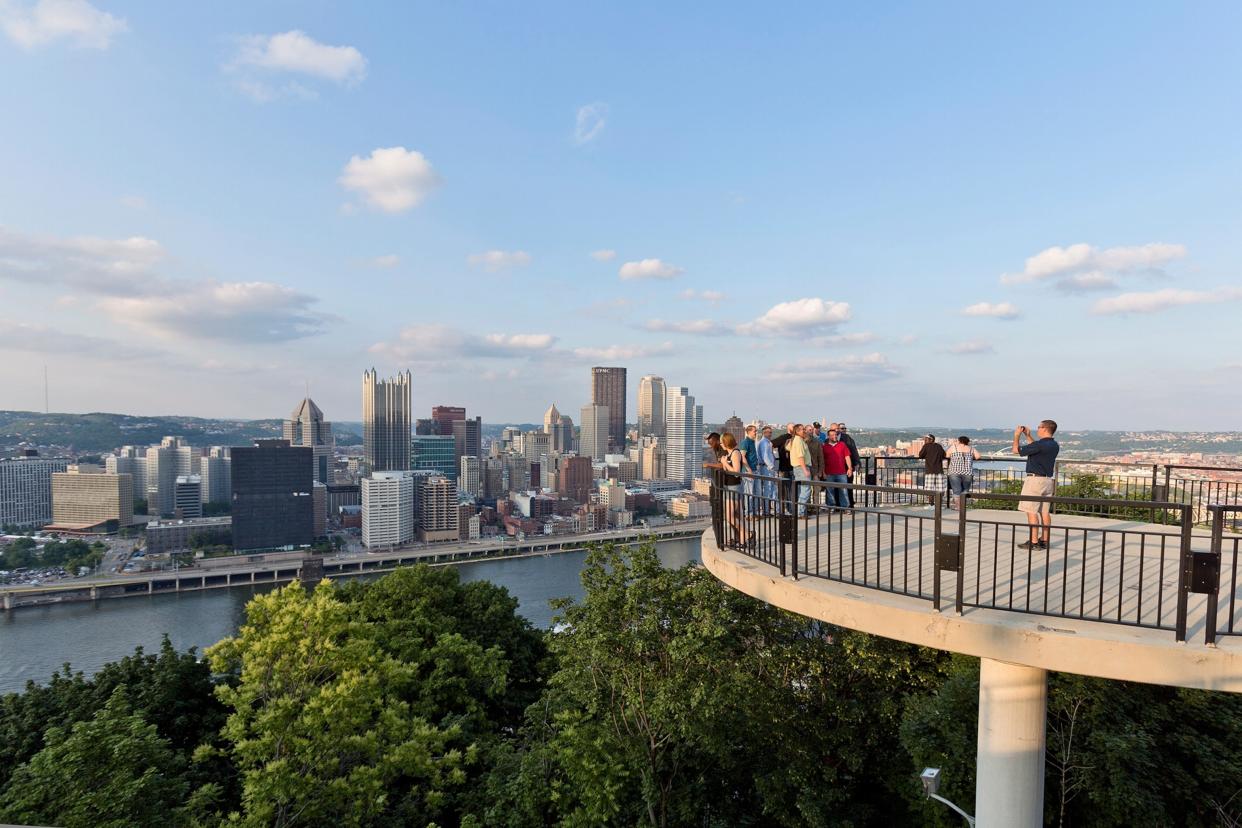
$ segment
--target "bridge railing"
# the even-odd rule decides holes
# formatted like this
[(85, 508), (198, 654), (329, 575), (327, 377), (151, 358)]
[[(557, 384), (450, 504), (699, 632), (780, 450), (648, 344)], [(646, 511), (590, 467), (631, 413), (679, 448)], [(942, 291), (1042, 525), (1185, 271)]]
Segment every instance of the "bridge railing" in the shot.
[[(774, 567), (786, 578), (816, 577), (928, 600), (936, 611), (974, 607), (1166, 630), (1185, 641), (1193, 595), (1196, 619), (1202, 609), (1206, 644), (1216, 642), (1218, 606), (1223, 602), (1225, 614), (1219, 635), (1242, 635), (1242, 602), (1238, 601), (1238, 568), (1242, 539), (1224, 535), (1226, 525), (1242, 507), (1230, 504), (1208, 506), (1214, 527), (1210, 537), (1194, 534), (1195, 506), (1186, 502), (1105, 498), (1036, 497), (994, 492), (965, 493), (957, 510), (946, 509), (944, 492), (916, 487), (776, 479), (744, 474), (727, 478), (717, 475), (712, 486), (712, 526), (716, 543)], [(1039, 503), (1062, 515), (1074, 511), (1112, 520), (1055, 522), (1047, 545), (1031, 545), (1029, 525), (1016, 514), (1013, 521), (970, 508), (972, 500), (989, 504)], [(1161, 514), (1160, 526), (1143, 521), (1139, 515)]]

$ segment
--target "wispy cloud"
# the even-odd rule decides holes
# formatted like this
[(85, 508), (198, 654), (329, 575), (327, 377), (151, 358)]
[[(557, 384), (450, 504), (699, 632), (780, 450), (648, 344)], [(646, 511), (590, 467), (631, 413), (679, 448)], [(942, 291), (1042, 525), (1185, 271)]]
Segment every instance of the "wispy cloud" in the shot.
[(1009, 320), (1018, 318), (1020, 314), (1016, 306), (1007, 302), (996, 303), (978, 302), (962, 309), (961, 314), (965, 316), (978, 317), (986, 317)]
[(689, 301), (700, 301), (714, 306), (719, 304), (727, 299), (727, 295), (722, 292), (714, 290), (704, 290), (686, 289), (679, 294), (681, 299)]
[(1059, 287), (1068, 290), (1081, 290), (1109, 286), (1107, 282), (1118, 274), (1155, 270), (1163, 265), (1186, 256), (1187, 248), (1180, 244), (1156, 243), (1125, 247), (1099, 248), (1082, 242), (1064, 247), (1050, 247), (1028, 258), (1021, 273), (1001, 275), (1001, 284), (1018, 284), (1057, 279)]
[(387, 148), (376, 148), (368, 157), (352, 156), (337, 181), (343, 188), (356, 194), (366, 206), (385, 213), (399, 213), (407, 211), (420, 204), (440, 183), (440, 178), (423, 153), (398, 146)]
[(578, 145), (586, 144), (598, 137), (605, 128), (608, 111), (608, 105), (599, 101), (580, 107), (577, 111), (573, 136), (573, 142)]
[(1148, 314), (1188, 305), (1209, 304), (1242, 300), (1242, 287), (1221, 287), (1213, 290), (1197, 290), (1165, 289), (1148, 292), (1131, 292), (1099, 300), (1091, 308), (1092, 314), (1101, 315)]
[(102, 360), (139, 360), (149, 358), (157, 354), (153, 350), (99, 337), (81, 334), (37, 324), (4, 319), (0, 319), (0, 350), (42, 354), (66, 354)]
[[(316, 91), (289, 77), (331, 82), (341, 86), (355, 86), (366, 77), (367, 62), (359, 50), (351, 46), (335, 46), (318, 42), (299, 29), (270, 35), (248, 35), (238, 39), (238, 51), (224, 69), (237, 76), (236, 87), (257, 102), (265, 102), (286, 96), (310, 99), (317, 96)], [(283, 81), (272, 82), (272, 78), (284, 77)]]
[(469, 265), (482, 268), (490, 272), (496, 272), (515, 267), (527, 266), (532, 260), (531, 255), (525, 251), (519, 250), (513, 251), (492, 250), (481, 253), (471, 254), (466, 258)]
[(369, 348), (369, 352), (389, 357), (400, 362), (429, 363), (455, 357), (506, 358), (528, 357), (550, 352), (558, 338), (548, 333), (494, 334), (478, 335), (445, 325), (429, 324), (409, 326), (400, 331), (395, 340), (376, 343)]
[(823, 347), (827, 348), (844, 347), (850, 347), (872, 343), (878, 339), (875, 333), (869, 332), (854, 332), (856, 333), (836, 334), (813, 337), (807, 343), (813, 347)]
[(644, 323), (643, 327), (647, 330), (653, 332), (668, 332), (707, 336), (719, 336), (733, 334), (732, 328), (709, 319), (683, 320), (677, 321), (658, 319), (651, 319)]
[(124, 19), (100, 10), (85, 0), (37, 0), (31, 6), (20, 0), (0, 0), (0, 28), (11, 41), (27, 51), (60, 40), (66, 40), (76, 47), (103, 50), (108, 49), (115, 35), (128, 31), (128, 25)]
[(814, 379), (831, 382), (845, 379), (862, 382), (884, 380), (899, 376), (901, 371), (882, 354), (875, 352), (870, 354), (841, 357), (813, 357), (777, 364), (769, 376), (777, 380), (793, 380)]
[(972, 340), (953, 344), (947, 349), (950, 354), (967, 356), (972, 355), (982, 355), (991, 354), (995, 352), (994, 346), (990, 343), (982, 340)]
[(589, 256), (597, 261), (604, 262), (614, 260), (617, 254), (615, 250), (609, 249), (599, 249), (590, 253)]
[(603, 347), (581, 347), (572, 349), (571, 354), (580, 359), (592, 360), (602, 362), (618, 362), (628, 360), (642, 359), (670, 354), (675, 350), (672, 343), (666, 342), (654, 345), (615, 345)]
[(671, 280), (685, 272), (683, 268), (664, 262), (657, 258), (649, 258), (625, 263), (619, 268), (619, 275), (622, 280)]
[(385, 254), (368, 259), (368, 264), (372, 267), (383, 269), (390, 269), (400, 265), (400, 257), (395, 254)]

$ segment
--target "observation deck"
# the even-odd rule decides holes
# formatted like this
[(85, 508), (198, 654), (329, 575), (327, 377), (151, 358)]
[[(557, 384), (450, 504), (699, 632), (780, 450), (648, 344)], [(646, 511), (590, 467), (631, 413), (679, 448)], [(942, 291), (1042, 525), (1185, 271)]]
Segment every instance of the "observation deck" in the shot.
[[(1107, 678), (1242, 693), (1242, 588), (1237, 575), (1242, 536), (1225, 530), (1237, 519), (1240, 506), (1126, 499), (1028, 498), (991, 491), (965, 496), (963, 510), (949, 510), (938, 493), (906, 487), (814, 483), (785, 484), (767, 499), (713, 487), (713, 527), (702, 538), (702, 564), (724, 584), (773, 605), (837, 625), (901, 641), (982, 658), (976, 806), (978, 825), (1040, 825), (1042, 817), (1047, 670)], [(1048, 548), (1021, 548), (1030, 535), (1025, 514), (1010, 510), (1022, 500), (1041, 500), (1053, 510)], [(851, 490), (855, 508), (830, 511), (823, 505), (830, 490)], [(808, 502), (807, 516), (797, 517), (799, 494)]]

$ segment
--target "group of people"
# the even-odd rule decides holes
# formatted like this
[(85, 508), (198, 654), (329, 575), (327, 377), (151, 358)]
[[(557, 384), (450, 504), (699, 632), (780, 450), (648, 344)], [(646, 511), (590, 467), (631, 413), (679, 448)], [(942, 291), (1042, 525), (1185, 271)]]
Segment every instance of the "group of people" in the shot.
[[(732, 527), (740, 546), (754, 547), (754, 538), (745, 522), (777, 510), (785, 497), (780, 493), (781, 483), (819, 481), (837, 485), (824, 487), (828, 512), (845, 511), (853, 507), (852, 492), (848, 487), (861, 463), (858, 448), (845, 423), (830, 423), (826, 430), (818, 421), (811, 424), (787, 423), (784, 434), (774, 437), (772, 425), (748, 425), (740, 443), (732, 433), (711, 432), (705, 439), (712, 456), (702, 464), (716, 477), (716, 483), (736, 496), (724, 498), (722, 520)], [(817, 486), (797, 486), (796, 511), (798, 516), (805, 517), (812, 502), (819, 499)]]
[[(856, 470), (861, 468), (858, 448), (845, 423), (830, 423), (826, 429), (818, 423), (788, 423), (784, 433), (773, 439), (773, 426), (749, 424), (740, 443), (732, 433), (711, 432), (705, 440), (712, 455), (702, 464), (714, 477), (715, 483), (734, 496), (723, 497), (723, 514), (716, 517), (732, 527), (739, 546), (753, 548), (756, 543), (746, 521), (782, 510), (781, 504), (788, 500), (789, 511), (806, 518), (809, 508), (820, 508), (818, 492), (822, 489), (828, 514), (853, 509), (852, 481)], [(967, 436), (960, 436), (946, 448), (928, 433), (917, 455), (925, 462), (923, 488), (939, 497), (948, 489), (951, 509), (960, 507), (962, 495), (970, 491), (974, 476), (974, 462), (982, 458)], [(1060, 448), (1054, 437), (1058, 426), (1054, 420), (1042, 420), (1033, 437), (1028, 426), (1016, 427), (1011, 451), (1027, 459), (1022, 496), (1048, 498), (1054, 493), (1055, 463)], [(1020, 500), (1018, 507), (1027, 517), (1031, 537), (1021, 548), (1046, 549), (1050, 539), (1051, 505), (1047, 500)], [(802, 485), (793, 487), (797, 498), (786, 494), (783, 482), (821, 481), (830, 485), (821, 487)]]

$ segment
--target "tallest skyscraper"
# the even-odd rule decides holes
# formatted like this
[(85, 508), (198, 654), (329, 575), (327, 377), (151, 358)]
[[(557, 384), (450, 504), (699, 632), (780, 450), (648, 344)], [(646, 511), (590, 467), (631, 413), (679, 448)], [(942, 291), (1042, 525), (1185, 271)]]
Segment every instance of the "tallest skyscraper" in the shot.
[(388, 379), (380, 380), (374, 368), (363, 373), (362, 397), (364, 452), (367, 465), (370, 471), (404, 471), (411, 468), (410, 462), (412, 410), (411, 400), (412, 378), (408, 370)]

